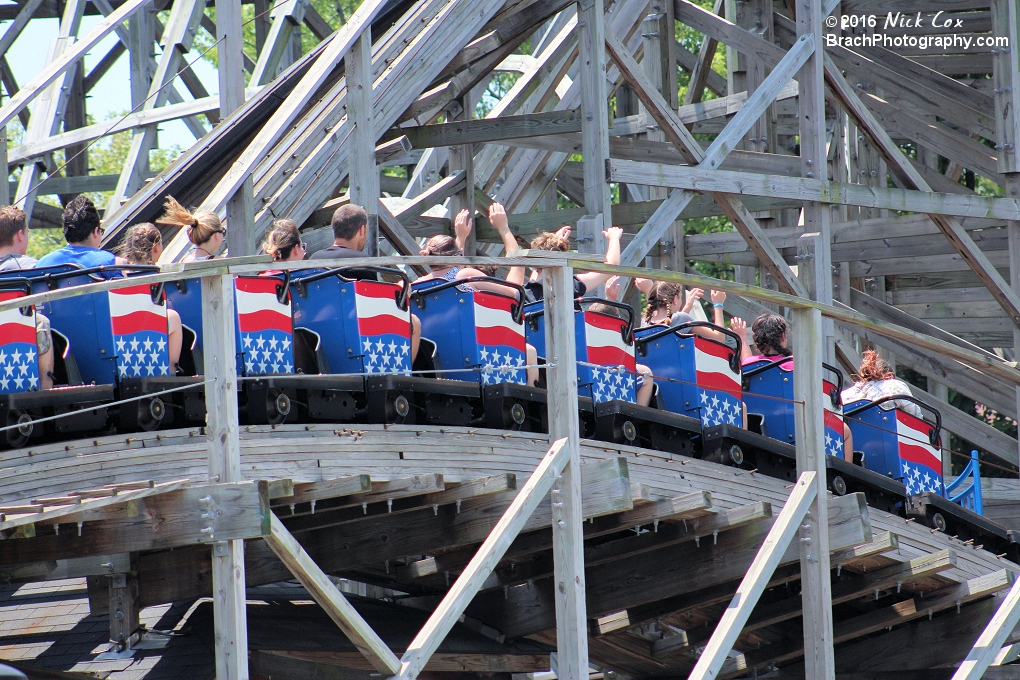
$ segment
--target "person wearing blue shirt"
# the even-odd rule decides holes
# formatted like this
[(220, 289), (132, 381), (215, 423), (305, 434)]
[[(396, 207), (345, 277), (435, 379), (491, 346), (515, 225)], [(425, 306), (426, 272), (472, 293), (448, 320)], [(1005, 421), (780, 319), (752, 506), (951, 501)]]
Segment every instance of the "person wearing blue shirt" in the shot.
[(46, 255), (39, 260), (36, 266), (42, 267), (65, 264), (76, 264), (86, 268), (116, 264), (116, 257), (114, 253), (100, 249), (103, 232), (98, 211), (92, 201), (83, 195), (77, 195), (65, 208), (63, 214), (63, 234), (69, 245)]

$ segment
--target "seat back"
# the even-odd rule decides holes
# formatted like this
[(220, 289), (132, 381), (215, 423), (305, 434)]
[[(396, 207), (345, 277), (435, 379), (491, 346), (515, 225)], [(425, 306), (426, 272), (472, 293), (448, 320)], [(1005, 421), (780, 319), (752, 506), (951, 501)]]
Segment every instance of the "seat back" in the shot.
[(285, 275), (239, 276), (234, 280), (236, 311), (236, 331), (239, 359), (238, 371), (246, 375), (289, 374), (293, 372), (293, 334), (294, 330), (289, 285), (289, 276)]
[[(32, 306), (0, 311), (0, 394), (11, 394), (39, 390), (38, 350), (37, 345), (35, 310)], [(30, 290), (30, 283), (23, 279), (10, 279), (0, 283), (0, 301), (4, 302), (26, 297)]]
[[(770, 437), (791, 444), (796, 444), (794, 417), (794, 361), (792, 356), (776, 361), (763, 358), (751, 360), (743, 366), (743, 398), (749, 412), (763, 415), (766, 429)], [(841, 398), (842, 378), (838, 370), (833, 367), (823, 363), (825, 375), (822, 382), (824, 442), (826, 455), (843, 456), (844, 435)]]
[[(859, 400), (846, 408), (847, 420), (854, 438), (854, 448), (864, 453), (864, 464), (868, 469), (903, 482), (910, 493), (934, 492), (944, 496), (941, 444), (941, 414), (935, 409), (910, 395), (894, 395), (873, 401)], [(882, 404), (891, 405), (903, 401), (913, 402), (933, 415), (935, 424), (897, 407), (888, 409), (882, 408)]]
[[(415, 312), (422, 323), (422, 334), (436, 343), (442, 365), (449, 368), (473, 370), (445, 373), (445, 378), (489, 385), (503, 383), (526, 384), (526, 345), (523, 319), (519, 306), (523, 297), (523, 290), (515, 297), (495, 292), (461, 289), (473, 281), (488, 280), (488, 277), (472, 277), (456, 282), (428, 281), (414, 287), (412, 298), (415, 303)], [(509, 286), (498, 278), (491, 280)]]
[[(704, 427), (722, 424), (742, 425), (743, 409), (738, 350), (722, 342), (692, 334), (690, 324), (679, 327), (650, 326), (634, 332), (639, 361), (648, 366), (657, 379), (659, 406), (672, 412), (698, 418)], [(733, 337), (735, 346), (739, 349), (739, 337), (731, 331), (702, 322), (696, 322)]]
[[(171, 375), (168, 344), (169, 335), (166, 300), (163, 284), (141, 284), (109, 291), (105, 295), (105, 305), (109, 312), (110, 330), (116, 358), (118, 378), (139, 378)], [(94, 303), (98, 312), (103, 305), (102, 293), (97, 293)]]
[(320, 361), (331, 374), (409, 373), (411, 369), (410, 336), (411, 327), (410, 310), (406, 303), (398, 304), (406, 295), (406, 285), (379, 281), (346, 279), (342, 275), (343, 270), (305, 270), (295, 275), (292, 281), (293, 304), (295, 325), (320, 337)]

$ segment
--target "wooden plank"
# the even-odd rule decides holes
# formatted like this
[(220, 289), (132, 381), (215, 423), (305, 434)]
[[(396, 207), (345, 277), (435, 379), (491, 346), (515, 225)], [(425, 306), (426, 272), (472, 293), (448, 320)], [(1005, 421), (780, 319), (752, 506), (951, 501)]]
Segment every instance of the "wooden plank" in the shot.
[(416, 127), (401, 128), (400, 133), (406, 135), (414, 148), (421, 148), (486, 143), (517, 138), (566, 133), (579, 133), (581, 129), (581, 116), (577, 110), (557, 110), (548, 112), (502, 116), (493, 118), (466, 120)]
[(353, 475), (325, 480), (317, 482), (294, 483), (294, 494), (272, 505), (290, 505), (323, 499), (368, 492), (372, 490), (372, 484), (370, 475)]
[[(581, 252), (602, 253), (606, 251), (602, 231), (612, 226), (612, 203), (604, 161), (609, 158), (609, 136), (608, 129), (606, 40), (611, 31), (606, 25), (604, 0), (588, 0), (578, 5), (578, 58), (579, 72), (577, 78), (580, 88), (580, 111), (582, 115), (582, 156), (588, 161), (584, 165), (584, 207), (587, 215), (598, 219), (598, 223), (590, 223), (590, 231), (582, 233), (583, 224), (578, 224), (578, 235), (592, 237), (579, 247)], [(587, 667), (576, 654), (561, 662), (563, 671), (568, 678), (584, 675)], [(563, 630), (568, 635), (575, 634), (570, 628)], [(576, 635), (584, 635), (583, 627)], [(575, 660), (581, 665), (574, 669)]]
[(627, 522), (635, 526), (661, 521), (694, 518), (712, 513), (711, 493), (705, 492), (694, 492), (669, 499), (656, 501), (622, 513), (621, 522)]
[(287, 530), (274, 514), (271, 518), (271, 533), (264, 537), (266, 542), (317, 603), (321, 606), (376, 671), (396, 676), (400, 669), (400, 661), (379, 636), (354, 608), (322, 570), (315, 563), (300, 544)]
[[(141, 497), (119, 504), (107, 504), (97, 501), (82, 503), (82, 515), (69, 515), (62, 531), (43, 530), (44, 525), (19, 525), (35, 532), (34, 537), (6, 542), (0, 563), (8, 565), (120, 552), (155, 550), (261, 536), (268, 531), (268, 482), (240, 482), (187, 487)], [(102, 506), (90, 511), (86, 508), (93, 502)], [(74, 525), (81, 521), (80, 534)], [(132, 492), (123, 496), (134, 496), (142, 492)]]
[[(685, 95), (684, 104), (688, 105), (701, 101), (708, 78), (709, 73), (712, 69), (712, 64), (716, 51), (718, 41), (706, 35), (703, 38), (695, 67), (690, 70), (691, 74), (689, 80), (688, 89)], [(723, 14), (723, 0), (716, 0), (711, 13), (718, 15)]]
[[(719, 602), (732, 599), (733, 589), (729, 582), (743, 578), (754, 559), (773, 522), (755, 521), (719, 534), (717, 538), (706, 536), (698, 542), (688, 541), (649, 551), (637, 557), (613, 561), (587, 569), (587, 607), (590, 617), (598, 617), (628, 609), (632, 623), (652, 619), (680, 608), (676, 601), (703, 588), (725, 583), (727, 587)], [(553, 628), (556, 622), (551, 606), (553, 586), (549, 579), (541, 579), (526, 587), (480, 594), (467, 612), (471, 615), (509, 635), (526, 635)], [(841, 550), (868, 540), (871, 532), (865, 532), (866, 507), (861, 499), (845, 496), (830, 500), (830, 527), (833, 547)], [(781, 564), (789, 565), (798, 562), (798, 549), (793, 547), (781, 557)], [(671, 598), (677, 598), (661, 609), (656, 605)]]
[(490, 574), (543, 498), (553, 489), (556, 480), (570, 463), (571, 456), (567, 437), (556, 440), (481, 547), (400, 659), (399, 672), (391, 671), (402, 680), (415, 679), (470, 603), (486, 578)]
[[(698, 680), (716, 677), (739, 635), (744, 624), (750, 616), (783, 554), (798, 530), (801, 521), (817, 494), (816, 473), (813, 469), (802, 472), (790, 496), (747, 572), (714, 632), (704, 649), (689, 677)], [(808, 610), (808, 595), (805, 591), (805, 618)], [(826, 577), (829, 572), (825, 564)]]
[(609, 164), (611, 180), (626, 182), (640, 181), (657, 185), (698, 191), (721, 192), (742, 195), (772, 196), (833, 204), (857, 205), (885, 209), (987, 218), (1007, 219), (1020, 208), (1016, 200), (889, 188), (879, 188), (833, 182), (812, 178), (765, 176), (722, 170), (709, 172), (688, 167), (612, 159)]
[[(61, 523), (61, 521), (74, 522), (97, 518), (96, 512), (111, 506), (130, 502), (160, 494), (178, 490), (190, 485), (190, 480), (180, 480), (126, 492), (88, 500), (82, 502), (81, 497), (70, 497), (68, 502), (49, 510), (43, 509), (47, 505), (57, 505), (57, 503), (49, 503), (39, 502), (39, 507), (35, 507), (34, 514), (0, 522), (0, 531), (14, 528), (31, 523)], [(17, 510), (8, 507), (0, 508), (0, 513), (7, 515), (17, 514)], [(32, 506), (28, 506), (24, 512), (32, 512)], [(43, 501), (52, 499), (39, 499)]]

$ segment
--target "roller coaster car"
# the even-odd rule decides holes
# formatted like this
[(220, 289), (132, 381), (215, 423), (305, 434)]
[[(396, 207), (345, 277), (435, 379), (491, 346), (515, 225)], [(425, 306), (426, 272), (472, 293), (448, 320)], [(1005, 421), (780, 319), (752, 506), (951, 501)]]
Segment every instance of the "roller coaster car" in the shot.
[[(113, 385), (89, 386), (81, 385), (66, 339), (54, 331), (55, 387), (49, 390), (40, 390), (37, 337), (37, 316), (33, 305), (0, 312), (0, 426), (13, 428), (4, 430), (2, 442), (6, 447), (17, 448), (24, 446), (32, 439), (49, 438), (57, 434), (101, 430), (106, 423), (107, 409), (103, 404), (113, 399)], [(21, 278), (0, 278), (0, 301), (16, 300), (31, 294), (31, 281)], [(68, 413), (76, 414), (36, 425), (31, 420)]]
[[(739, 358), (740, 338), (736, 333), (707, 322), (696, 321), (678, 326), (651, 326), (634, 331), (637, 357), (648, 366), (656, 377), (656, 400), (659, 408), (690, 417), (696, 421), (699, 431), (725, 424), (732, 426), (726, 431), (734, 441), (754, 441), (754, 434), (743, 429), (743, 410)], [(707, 327), (720, 333), (733, 344), (699, 336), (692, 333), (692, 328)]]
[[(636, 365), (633, 326), (633, 310), (629, 305), (597, 298), (581, 298), (576, 302), (575, 321), (575, 339), (582, 436), (612, 442), (652, 448), (671, 453), (691, 455), (693, 451), (693, 439), (700, 431), (700, 423), (691, 417), (652, 407), (636, 405)], [(536, 349), (540, 357), (545, 357), (544, 302), (540, 301), (525, 306), (525, 315), (527, 339)], [(621, 310), (622, 316), (591, 310), (590, 305), (597, 303)]]
[[(143, 283), (136, 286), (98, 292), (52, 301), (39, 308), (50, 320), (55, 346), (63, 355), (63, 373), (68, 374), (68, 353), (79, 359), (73, 362), (81, 381), (87, 384), (112, 386), (114, 399), (123, 400), (194, 384), (196, 389), (145, 398), (117, 407), (112, 423), (121, 431), (155, 430), (181, 424), (189, 419), (185, 402), (202, 392), (195, 378), (175, 376), (169, 360), (167, 306), (163, 285)], [(21, 271), (22, 275), (31, 280), (33, 292), (84, 285), (115, 277), (142, 275), (159, 271), (155, 266), (123, 265), (83, 268), (71, 264)], [(107, 420), (97, 410), (93, 418), (95, 428), (103, 427), (99, 420)]]
[[(469, 399), (474, 422), (482, 421), (487, 427), (538, 432), (547, 431), (545, 390), (527, 384), (527, 357), (523, 311), (524, 287), (489, 277), (470, 277), (456, 281), (436, 280), (415, 284), (411, 297), (422, 326), (422, 335), (435, 340), (442, 366), (448, 369), (468, 369), (447, 372), (439, 377), (470, 384), (481, 399)], [(516, 296), (485, 290), (470, 289), (470, 283), (494, 283), (516, 291)]]
[[(868, 469), (901, 482), (907, 493), (904, 510), (906, 515), (922, 522), (928, 527), (983, 545), (992, 552), (1017, 555), (1016, 535), (983, 516), (981, 504), (972, 500), (974, 487), (950, 498), (951, 488), (944, 484), (941, 439), (941, 415), (937, 409), (910, 395), (892, 395), (873, 401), (862, 400), (847, 405), (845, 414), (854, 438), (855, 447), (864, 453), (864, 463)], [(970, 478), (973, 486), (980, 487), (980, 473), (975, 459), (963, 472), (954, 487)], [(907, 412), (898, 406), (903, 401), (911, 402), (932, 415), (933, 422)]]
[[(714, 462), (732, 464), (782, 479), (794, 480), (797, 476), (794, 422), (793, 381), (794, 362), (792, 357), (777, 361), (753, 360), (744, 366), (742, 380), (749, 424), (758, 432), (742, 431), (729, 423), (705, 428), (703, 447), (703, 457)], [(824, 425), (827, 487), (836, 495), (863, 491), (871, 506), (890, 512), (899, 512), (906, 490), (899, 482), (844, 460), (843, 430), (841, 398), (842, 375), (832, 366), (823, 363), (825, 371), (834, 376), (834, 380), (823, 379)]]
[[(417, 358), (412, 364), (411, 341), (410, 282), (400, 269), (376, 267), (297, 271), (291, 283), (294, 299), (294, 316), (305, 373), (319, 373), (316, 379), (337, 387), (319, 393), (309, 391), (308, 410), (311, 419), (388, 423), (460, 424), (464, 400), (477, 394), (477, 389), (447, 390), (434, 379), (412, 375), (413, 370), (432, 371), (438, 360), (434, 343), (421, 339)], [(374, 272), (389, 278), (398, 278), (399, 283), (356, 279), (364, 272)]]

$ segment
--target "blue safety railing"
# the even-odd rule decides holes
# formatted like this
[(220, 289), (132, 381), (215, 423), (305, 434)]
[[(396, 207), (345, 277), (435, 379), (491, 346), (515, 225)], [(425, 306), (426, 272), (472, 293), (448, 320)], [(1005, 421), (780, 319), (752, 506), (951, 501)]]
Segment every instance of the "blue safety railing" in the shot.
[[(958, 477), (945, 487), (945, 494), (948, 499), (979, 514), (983, 514), (983, 505), (978, 453), (975, 449), (971, 451), (971, 459)], [(966, 484), (969, 479), (970, 483), (964, 490), (956, 493), (957, 489)]]

